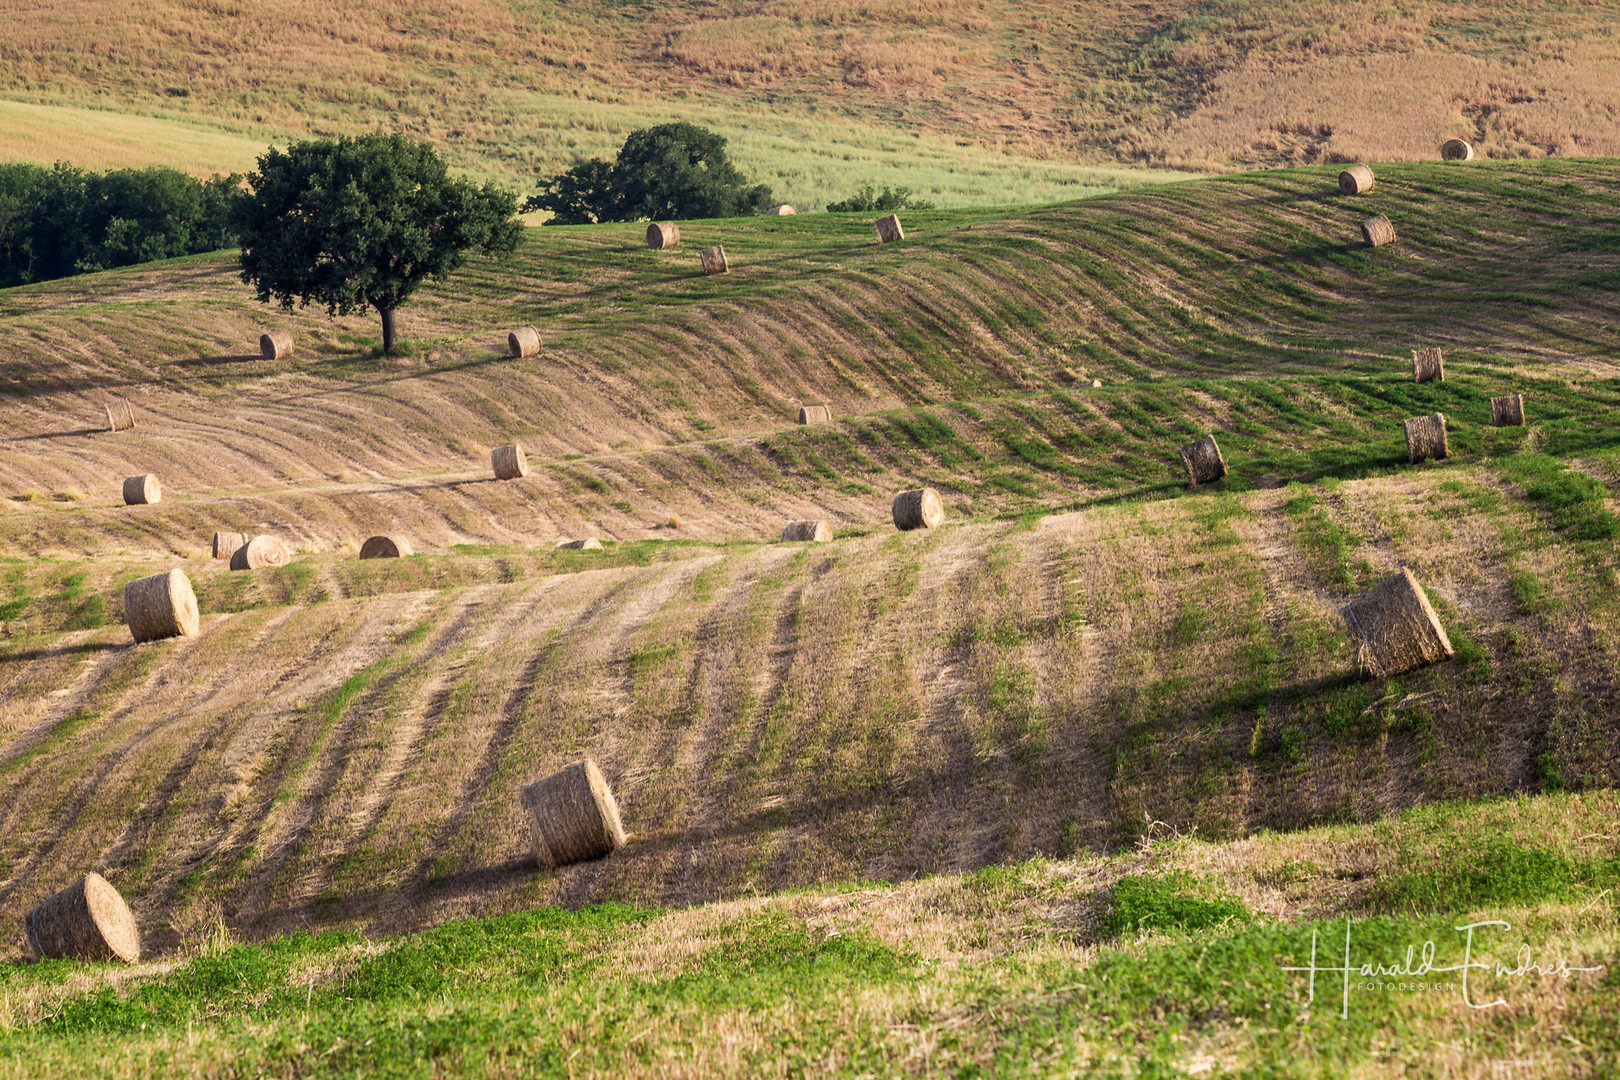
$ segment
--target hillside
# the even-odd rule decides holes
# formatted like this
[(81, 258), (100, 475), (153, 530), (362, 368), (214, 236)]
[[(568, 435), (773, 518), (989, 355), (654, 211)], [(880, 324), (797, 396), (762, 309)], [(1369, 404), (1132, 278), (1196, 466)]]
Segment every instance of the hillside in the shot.
[(0, 156), (106, 164), (160, 163), (201, 170), (249, 165), (252, 145), (298, 135), (399, 128), (444, 145), (463, 168), (521, 183), (583, 155), (610, 153), (633, 128), (676, 118), (710, 124), (732, 137), (739, 161), (793, 203), (815, 209), (867, 182), (907, 184), (952, 206), (1057, 200), (1140, 180), (1117, 165), (1200, 170), (1358, 160), (1429, 160), (1445, 137), (1468, 136), (1490, 157), (1620, 155), (1620, 32), (1607, 5), (1557, 0), (1476, 3), (1289, 0), (1261, 5), (1194, 0), (1148, 0), (1139, 4), (993, 0), (822, 0), (810, 5), (761, 0), (671, 0), (658, 4), (389, 0), (349, 9), (285, 0), (275, 4), (5, 0), (0, 18)]
[[(834, 216), (693, 223), (681, 248), (649, 253), (632, 227), (532, 230), (521, 251), (427, 290), (401, 317), (411, 353), (380, 359), (370, 323), (264, 311), (213, 255), (0, 293), (0, 591), (0, 916), (17, 954), (22, 911), (89, 865), (115, 879), (162, 951), (211, 909), (247, 937), (309, 925), (393, 931), (547, 903), (681, 904), (840, 880), (903, 879), (1032, 857), (1122, 851), (1162, 826), (1215, 839), (1330, 822), (1371, 822), (1422, 802), (1613, 784), (1617, 460), (1620, 164), (1604, 161), (1381, 166), (1375, 194), (1351, 201), (1320, 168), (1207, 180), (1042, 209), (907, 214), (908, 241), (879, 248), (863, 221)], [(537, 874), (514, 794), (521, 784), (587, 752), (603, 761), (636, 843), (608, 861)], [(1336, 608), (1401, 564), (1431, 588), (1460, 658), (1396, 681), (1360, 678)], [(122, 583), (180, 563), (198, 585), (202, 637), (133, 648), (122, 624)], [(278, 570), (233, 574), (205, 557), (215, 528), (274, 531), (300, 543), (300, 561)], [(886, 523), (892, 492), (922, 480), (946, 494), (947, 528), (902, 536)], [(1213, 491), (1182, 488), (1175, 448), (1216, 429), (1233, 475)], [(1440, 409), (1451, 421), (1452, 461), (1403, 465), (1400, 419)], [(487, 448), (516, 436), (529, 446), (533, 476), (506, 484), (487, 480)], [(394, 563), (357, 563), (357, 542), (385, 528), (412, 536), (421, 555)], [(810, 548), (771, 542), (788, 515), (828, 515), (841, 538)], [(274, 364), (241, 356), (264, 324), (291, 326), (303, 352)], [(160, 505), (115, 506), (119, 479), (148, 468), (164, 477)], [(505, 327), (532, 322), (548, 342), (538, 359), (498, 355)], [(1489, 428), (1488, 396), (1525, 392), (1530, 427)], [(114, 436), (94, 429), (110, 392), (134, 401), (141, 426)], [(1370, 211), (1389, 213), (1402, 242), (1371, 252), (1351, 238)], [(1412, 384), (1408, 348), (1445, 345), (1447, 381)], [(697, 276), (694, 248), (718, 240), (734, 260), (726, 278)], [(800, 429), (790, 418), (801, 400), (830, 402), (834, 424)], [(602, 553), (550, 551), (559, 536), (606, 538)]]

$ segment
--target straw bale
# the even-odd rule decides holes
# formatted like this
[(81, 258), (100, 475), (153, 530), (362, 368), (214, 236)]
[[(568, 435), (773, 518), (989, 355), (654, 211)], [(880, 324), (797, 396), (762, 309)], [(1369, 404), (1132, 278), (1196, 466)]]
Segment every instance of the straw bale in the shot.
[(672, 222), (655, 222), (649, 224), (646, 234), (646, 242), (648, 247), (655, 250), (659, 250), (674, 246), (680, 242), (680, 231), (678, 225)]
[(1438, 347), (1426, 347), (1412, 350), (1414, 381), (1420, 383), (1431, 381), (1444, 381), (1444, 369), (1443, 350)]
[(289, 331), (283, 330), (275, 330), (261, 334), (260, 341), (261, 358), (273, 360), (285, 358), (292, 354), (293, 346), (293, 340)]
[(723, 248), (719, 245), (709, 248), (703, 249), (700, 256), (703, 271), (705, 275), (715, 275), (729, 273), (729, 264)]
[(42, 902), (29, 911), (25, 919), (26, 934), (30, 947), (40, 958), (68, 958), (94, 962), (118, 961), (133, 963), (139, 959), (141, 950), (138, 926), (132, 913), (117, 890), (99, 874), (92, 872)]
[(827, 520), (790, 520), (785, 525), (781, 534), (781, 540), (788, 542), (827, 542), (833, 540), (833, 531)]
[(491, 451), (492, 468), (496, 478), (503, 481), (528, 476), (528, 464), (520, 443), (515, 443), (495, 448)]
[(140, 474), (124, 478), (122, 492), (126, 505), (154, 504), (161, 501), (161, 485), (155, 474)]
[(1441, 156), (1444, 161), (1469, 161), (1475, 157), (1475, 152), (1471, 144), (1463, 140), (1454, 138), (1446, 141), (1441, 147)]
[(275, 567), (285, 565), (290, 561), (291, 553), (286, 544), (277, 537), (269, 535), (256, 535), (233, 553), (229, 568), (234, 571), (252, 570), (264, 567)]
[(602, 550), (602, 545), (598, 539), (592, 538), (572, 539), (559, 542), (556, 546), (559, 550)]
[(194, 636), (199, 632), (200, 620), (197, 601), (189, 579), (181, 569), (175, 569), (135, 580), (127, 584), (124, 591), (124, 602), (127, 624), (136, 643), (180, 636)]
[(891, 214), (879, 219), (873, 223), (881, 244), (904, 239), (904, 232), (900, 221), (897, 215)]
[(818, 423), (827, 423), (831, 421), (830, 407), (823, 405), (800, 406), (798, 417), (798, 423), (802, 425)]
[(1525, 422), (1523, 399), (1521, 393), (1506, 396), (1492, 397), (1491, 401), (1493, 425), (1498, 427), (1507, 426), (1523, 426)]
[(554, 868), (607, 855), (624, 846), (627, 841), (613, 793), (595, 761), (588, 757), (522, 789), (522, 801), (529, 815), (538, 858), (545, 867)]
[(1223, 457), (1213, 434), (1181, 448), (1180, 453), (1191, 486), (1213, 482), (1227, 476), (1227, 471)]
[(213, 537), (212, 546), (212, 558), (217, 559), (229, 559), (237, 550), (248, 542), (251, 537), (246, 533), (216, 531)]
[(895, 526), (903, 532), (921, 528), (936, 528), (944, 521), (943, 501), (935, 489), (926, 487), (903, 491), (896, 495), (892, 504), (892, 515)]
[(373, 536), (367, 539), (360, 549), (359, 556), (360, 560), (407, 557), (413, 554), (413, 548), (408, 539), (402, 536), (385, 534)]
[(1384, 215), (1378, 215), (1364, 221), (1361, 227), (1364, 239), (1367, 245), (1374, 248), (1396, 242), (1397, 237), (1394, 227), (1390, 220)]
[(1449, 457), (1449, 448), (1444, 416), (1440, 412), (1430, 415), (1411, 418), (1404, 422), (1409, 462), (1415, 464), (1429, 458), (1443, 460)]
[(109, 433), (131, 429), (136, 426), (132, 406), (126, 398), (120, 398), (105, 406)]
[(1361, 194), (1371, 190), (1375, 182), (1373, 173), (1366, 164), (1357, 164), (1339, 173), (1338, 183), (1341, 193), (1348, 195)]
[(509, 355), (515, 358), (524, 357), (538, 354), (541, 349), (541, 339), (536, 327), (529, 325), (510, 332), (508, 336)]
[(1451, 658), (1454, 650), (1432, 606), (1416, 578), (1409, 569), (1403, 569), (1342, 609), (1357, 649), (1357, 660), (1361, 667), (1376, 677), (1390, 677)]
[(791, 216), (796, 214), (796, 210), (793, 206), (786, 204), (781, 204), (767, 211), (767, 216)]

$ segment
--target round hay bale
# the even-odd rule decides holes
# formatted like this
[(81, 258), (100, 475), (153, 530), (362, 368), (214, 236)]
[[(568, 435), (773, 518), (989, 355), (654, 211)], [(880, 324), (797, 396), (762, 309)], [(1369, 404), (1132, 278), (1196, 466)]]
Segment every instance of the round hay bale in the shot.
[(212, 558), (217, 559), (228, 559), (240, 548), (248, 542), (250, 538), (248, 534), (237, 532), (224, 532), (216, 531), (213, 537), (212, 546)]
[(509, 333), (508, 338), (509, 355), (515, 358), (524, 357), (538, 354), (541, 349), (541, 340), (537, 328), (530, 325)]
[(407, 557), (413, 554), (413, 549), (408, 539), (401, 536), (387, 535), (377, 535), (367, 539), (361, 547), (359, 555), (360, 560)]
[(1396, 242), (1397, 236), (1392, 222), (1385, 215), (1378, 215), (1364, 221), (1361, 226), (1362, 234), (1367, 245), (1374, 248)]
[(1357, 647), (1357, 659), (1360, 666), (1376, 677), (1393, 676), (1451, 658), (1455, 653), (1445, 631), (1416, 578), (1409, 569), (1403, 569), (1342, 609)]
[(1491, 401), (1493, 425), (1498, 427), (1507, 426), (1523, 426), (1525, 422), (1523, 399), (1521, 393), (1498, 397), (1492, 397)]
[(492, 468), (496, 479), (503, 480), (517, 479), (528, 475), (528, 465), (521, 444), (515, 443), (495, 448), (491, 451)]
[(138, 926), (133, 915), (118, 891), (99, 874), (92, 872), (34, 907), (26, 916), (26, 934), (31, 948), (40, 958), (69, 958), (94, 962), (118, 961), (133, 963), (139, 959), (141, 949)]
[(874, 225), (880, 244), (904, 239), (904, 232), (898, 216), (894, 214), (875, 220)]
[(573, 539), (562, 541), (556, 545), (558, 550), (602, 550), (602, 545), (599, 540), (594, 538)]
[(789, 216), (796, 215), (796, 211), (793, 206), (786, 204), (782, 204), (772, 208), (767, 211), (767, 216)]
[(1463, 140), (1453, 138), (1444, 142), (1440, 148), (1442, 159), (1446, 161), (1468, 161), (1474, 159), (1475, 153), (1471, 144)]
[(719, 245), (702, 250), (700, 256), (703, 271), (705, 275), (715, 275), (729, 273), (729, 264), (723, 248)]
[(790, 520), (785, 525), (781, 534), (781, 540), (785, 542), (827, 542), (833, 540), (833, 531), (827, 520)]
[(1443, 351), (1438, 347), (1425, 347), (1412, 350), (1414, 381), (1420, 383), (1431, 381), (1444, 381)]
[(275, 330), (261, 334), (260, 340), (261, 358), (272, 360), (285, 358), (291, 355), (293, 348), (293, 340), (289, 331), (283, 330)]
[(1213, 434), (1181, 448), (1180, 453), (1191, 486), (1217, 481), (1227, 475), (1227, 469), (1215, 438)]
[(161, 486), (155, 474), (140, 474), (124, 478), (122, 492), (126, 505), (154, 504), (161, 501)]
[(538, 857), (544, 866), (552, 868), (604, 856), (625, 845), (627, 840), (613, 793), (594, 760), (587, 758), (522, 789), (522, 801), (530, 816)]
[(284, 542), (275, 536), (261, 534), (255, 536), (233, 553), (229, 568), (234, 571), (253, 570), (263, 567), (275, 567), (285, 565), (290, 561), (291, 555), (290, 551)]
[(655, 250), (659, 250), (676, 245), (680, 240), (680, 230), (674, 222), (655, 222), (648, 225), (646, 236), (646, 242), (648, 247)]
[(194, 636), (199, 632), (200, 621), (197, 601), (188, 576), (177, 568), (130, 582), (125, 586), (124, 599), (127, 624), (136, 643), (179, 636)]
[(1406, 419), (1404, 423), (1410, 464), (1416, 464), (1428, 458), (1443, 460), (1450, 456), (1444, 416), (1440, 413)]
[(1091, 382), (1091, 386), (1094, 388), (1099, 388), (1103, 385), (1101, 380), (1094, 378)]
[(892, 504), (892, 515), (895, 526), (902, 531), (938, 527), (944, 520), (943, 502), (935, 489), (925, 487), (903, 491), (896, 495)]
[(1364, 164), (1356, 164), (1340, 173), (1338, 180), (1339, 187), (1342, 194), (1351, 195), (1361, 194), (1371, 190), (1375, 184), (1374, 176), (1370, 168)]
[(136, 426), (132, 407), (127, 399), (120, 398), (116, 401), (105, 406), (109, 433), (131, 429)]
[(830, 407), (823, 405), (816, 405), (812, 406), (800, 406), (797, 423), (804, 425), (818, 423), (827, 423), (831, 421)]

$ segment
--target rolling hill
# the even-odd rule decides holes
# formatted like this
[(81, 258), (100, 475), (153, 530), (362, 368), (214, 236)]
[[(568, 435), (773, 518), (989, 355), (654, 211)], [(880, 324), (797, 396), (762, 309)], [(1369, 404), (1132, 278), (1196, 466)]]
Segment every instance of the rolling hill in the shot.
[[(370, 324), (265, 311), (232, 276), (228, 256), (205, 256), (11, 290), (1, 296), (0, 729), (0, 915), (9, 923), (75, 872), (101, 867), (127, 892), (157, 949), (174, 947), (205, 907), (249, 937), (309, 925), (395, 931), (552, 902), (689, 903), (820, 883), (958, 871), (1032, 857), (1125, 850), (1161, 825), (1217, 839), (1329, 822), (1373, 822), (1418, 803), (1613, 783), (1616, 436), (1618, 164), (1550, 161), (1383, 166), (1373, 195), (1348, 199), (1321, 168), (1204, 180), (1042, 209), (909, 214), (904, 244), (877, 246), (866, 223), (834, 215), (692, 223), (682, 248), (647, 252), (632, 226), (534, 230), (512, 259), (476, 263), (403, 312), (408, 355), (379, 357)], [(635, 844), (608, 861), (536, 874), (515, 789), (586, 752), (614, 779)], [(1396, 680), (1359, 677), (1337, 607), (1402, 564), (1431, 588), (1459, 660)], [(124, 582), (178, 564), (194, 578), (205, 615), (201, 637), (133, 647), (121, 620)], [(302, 551), (292, 566), (241, 575), (205, 557), (215, 528), (283, 533)], [(936, 532), (897, 535), (886, 522), (890, 495), (920, 481), (944, 491), (951, 522)], [(1206, 430), (1217, 430), (1233, 474), (1214, 490), (1183, 488), (1175, 450)], [(1439, 410), (1451, 423), (1451, 461), (1404, 465), (1400, 420)], [(516, 437), (528, 445), (533, 476), (504, 484), (487, 479), (488, 447)], [(385, 528), (412, 536), (421, 555), (391, 563), (357, 563), (357, 542)], [(827, 515), (840, 538), (813, 548), (772, 542), (784, 518)], [(264, 324), (291, 326), (302, 352), (273, 363), (241, 355)], [(164, 478), (163, 503), (117, 506), (117, 481), (148, 468)], [(1431, 342), (1447, 348), (1447, 380), (1414, 385), (1407, 350)], [(500, 356), (505, 328), (534, 322), (548, 343), (537, 359)], [(1389, 213), (1403, 239), (1373, 252), (1353, 238), (1369, 212)], [(1529, 427), (1489, 427), (1489, 396), (1523, 391)], [(133, 401), (141, 426), (113, 435), (95, 429), (111, 394)], [(723, 241), (734, 272), (702, 278), (693, 248)], [(806, 400), (830, 403), (834, 423), (801, 429), (791, 415)], [(602, 553), (551, 551), (561, 536), (605, 538)]]

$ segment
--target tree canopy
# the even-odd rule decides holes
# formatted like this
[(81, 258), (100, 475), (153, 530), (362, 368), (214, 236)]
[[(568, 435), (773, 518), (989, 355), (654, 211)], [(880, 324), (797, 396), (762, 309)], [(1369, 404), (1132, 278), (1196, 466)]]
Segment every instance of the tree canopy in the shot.
[(432, 146), (396, 133), (296, 142), (283, 151), (273, 148), (260, 158), (235, 217), (241, 242), (242, 281), (255, 286), (260, 301), (324, 305), (329, 314), (353, 314), (373, 307), (382, 318), (385, 353), (392, 353), (397, 339), (393, 316), (426, 278), (440, 279), (460, 267), (471, 249), (493, 254), (513, 251), (522, 233), (515, 195), (493, 184), (479, 185), (454, 177)]
[(540, 182), (540, 193), (527, 200), (525, 209), (552, 211), (548, 224), (585, 224), (610, 221), (659, 220), (738, 216), (761, 212), (772, 203), (769, 185), (751, 185), (727, 158), (725, 137), (691, 123), (670, 123), (636, 131), (628, 136), (613, 163), (594, 158)]

